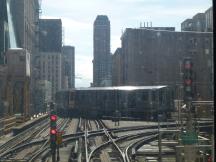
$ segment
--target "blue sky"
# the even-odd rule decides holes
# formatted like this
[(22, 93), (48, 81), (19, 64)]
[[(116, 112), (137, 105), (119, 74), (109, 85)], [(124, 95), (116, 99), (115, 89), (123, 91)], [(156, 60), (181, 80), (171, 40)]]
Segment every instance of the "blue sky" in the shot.
[(182, 21), (195, 15), (196, 13), (203, 12), (209, 8), (212, 4), (212, 0), (42, 0), (42, 18), (61, 18), (63, 24), (64, 36), (63, 40), (65, 45), (70, 45), (75, 46), (75, 63), (76, 87), (88, 87), (92, 81), (92, 75), (93, 43), (93, 23), (97, 15), (108, 15), (111, 25), (111, 52), (114, 53), (116, 48), (121, 46), (120, 37), (125, 28), (131, 27), (132, 28), (137, 28), (140, 26), (140, 22), (150, 22), (151, 20), (153, 26), (171, 26), (176, 27), (176, 31), (180, 31), (180, 25)]

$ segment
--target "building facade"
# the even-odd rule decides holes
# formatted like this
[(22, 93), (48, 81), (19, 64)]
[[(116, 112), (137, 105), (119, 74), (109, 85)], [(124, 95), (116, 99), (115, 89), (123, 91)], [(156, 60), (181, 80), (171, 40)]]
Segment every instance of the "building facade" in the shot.
[(62, 67), (61, 69), (62, 63), (61, 61), (62, 57), (62, 24), (61, 19), (40, 19), (39, 22), (39, 53), (36, 58), (35, 61), (39, 70), (38, 69), (37, 77), (38, 75), (38, 80), (45, 80), (51, 82), (52, 86), (51, 91), (53, 101), (55, 97), (55, 93), (61, 89), (61, 83)]
[(0, 34), (1, 32), (0, 37), (0, 64), (3, 64), (7, 63), (5, 61), (5, 52), (9, 47), (9, 37), (8, 26), (7, 11), (6, 4), (6, 0), (1, 0), (0, 3)]
[(26, 49), (20, 49), (22, 48), (18, 49), (10, 49), (6, 52), (7, 62), (6, 75), (6, 81), (4, 89), (3, 97), (5, 109), (4, 110), (5, 116), (12, 116), (15, 114), (19, 114), (27, 118), (30, 114), (30, 55)]
[[(39, 0), (18, 0), (20, 1), (14, 0), (10, 0), (11, 5), (10, 9), (11, 13), (11, 18), (13, 21), (13, 28), (10, 28), (11, 24), (9, 22), (9, 29), (14, 30), (15, 40), (15, 42), (13, 42), (13, 34), (9, 34), (10, 38), (10, 47), (15, 48), (22, 48), (28, 50), (28, 51), (31, 55), (31, 66), (30, 64), (31, 72), (31, 91), (34, 91), (34, 87), (36, 78), (35, 73), (35, 56), (38, 54), (39, 50), (39, 17), (40, 9)], [(10, 19), (10, 16), (7, 17)], [(11, 31), (8, 33), (12, 33)]]
[(39, 31), (40, 29), (39, 36), (39, 50), (43, 52), (61, 52), (62, 50), (62, 23), (61, 19), (40, 19), (39, 22)]
[[(39, 0), (11, 0), (6, 2), (11, 4), (10, 5), (10, 12), (8, 12), (8, 21), (9, 37), (10, 39), (9, 44), (9, 48), (21, 48), (26, 49), (31, 56), (30, 65), (31, 76), (30, 81), (30, 93), (31, 105), (33, 104), (32, 102), (32, 98), (35, 87), (34, 86), (36, 83), (37, 78), (36, 75), (35, 58), (39, 51), (39, 19), (40, 9)], [(30, 111), (32, 111), (33, 107), (32, 106)]]
[[(40, 8), (38, 0), (18, 0), (20, 1), (14, 0), (1, 0), (0, 5), (0, 29), (2, 34), (0, 36), (0, 40), (1, 44), (0, 47), (1, 57), (1, 61), (2, 63), (3, 52), (7, 51), (8, 48), (21, 48), (29, 50), (27, 51), (32, 55), (31, 59), (32, 58), (31, 62), (33, 62), (33, 56), (37, 54), (38, 52), (38, 43), (39, 38), (38, 34), (39, 26), (38, 27), (39, 21), (39, 12)], [(7, 5), (9, 6), (7, 9)]]
[(62, 49), (62, 89), (74, 88), (75, 86), (75, 48), (72, 46), (63, 46)]
[(203, 99), (212, 99), (212, 61), (213, 47), (212, 45), (213, 37), (212, 33), (200, 32), (179, 32), (159, 30), (153, 30), (142, 28), (138, 29), (134, 29), (128, 28), (124, 33), (121, 38), (122, 42), (122, 65), (121, 69), (122, 73), (118, 74), (123, 78), (121, 85), (170, 85), (181, 91), (182, 83), (182, 62), (184, 58), (188, 56), (192, 58), (194, 63), (194, 89), (195, 95), (200, 94)]
[(40, 52), (40, 54), (37, 59), (38, 64), (40, 68), (38, 75), (39, 75), (39, 80), (45, 80), (51, 82), (52, 86), (51, 90), (52, 98), (53, 100), (56, 92), (60, 90), (61, 90), (61, 57), (61, 53), (56, 52)]
[(105, 15), (98, 15), (95, 21), (94, 22), (93, 44), (94, 52), (93, 50), (94, 55), (93, 64), (93, 86), (110, 86), (111, 84), (111, 62), (110, 43), (110, 22), (107, 16)]
[(122, 66), (123, 66), (122, 61), (123, 61), (122, 58), (123, 60), (122, 48), (117, 48), (115, 52), (112, 56), (112, 86), (121, 86), (123, 82), (123, 78), (122, 75), (119, 75), (123, 73)]
[(34, 94), (34, 101), (35, 99), (34, 103), (36, 103), (35, 106), (35, 112), (33, 113), (39, 114), (37, 113), (45, 112), (47, 111), (46, 107), (47, 103), (51, 102), (52, 92), (52, 85), (50, 81), (44, 80), (41, 80), (37, 81), (35, 88), (36, 87)]

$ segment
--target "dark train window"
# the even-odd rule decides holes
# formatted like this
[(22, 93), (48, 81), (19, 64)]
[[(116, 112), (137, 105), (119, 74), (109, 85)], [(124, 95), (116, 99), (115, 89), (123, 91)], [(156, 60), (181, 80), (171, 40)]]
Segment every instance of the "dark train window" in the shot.
[(71, 101), (74, 100), (74, 93), (71, 93), (70, 98)]
[(152, 96), (152, 101), (156, 101), (157, 99), (157, 93), (154, 91), (152, 91), (152, 95), (151, 98)]
[(144, 101), (148, 101), (148, 92), (143, 92), (142, 95), (142, 100)]
[(131, 92), (128, 96), (128, 104), (129, 108), (132, 108), (136, 106), (136, 95), (135, 95), (132, 93)]
[(159, 103), (162, 103), (163, 99), (163, 92), (161, 91), (159, 91)]

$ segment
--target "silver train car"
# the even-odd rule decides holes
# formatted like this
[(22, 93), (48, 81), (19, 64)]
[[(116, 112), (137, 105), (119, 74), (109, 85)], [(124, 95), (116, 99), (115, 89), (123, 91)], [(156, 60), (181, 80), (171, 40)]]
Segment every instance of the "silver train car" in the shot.
[(64, 91), (60, 91), (56, 93), (56, 104), (57, 112), (59, 116), (75, 117), (96, 118), (114, 117), (118, 111), (121, 117), (129, 118), (150, 119), (157, 119), (158, 113), (167, 118), (173, 110), (174, 112), (174, 97), (173, 88), (166, 86), (120, 86), (118, 87), (101, 87), (79, 88)]

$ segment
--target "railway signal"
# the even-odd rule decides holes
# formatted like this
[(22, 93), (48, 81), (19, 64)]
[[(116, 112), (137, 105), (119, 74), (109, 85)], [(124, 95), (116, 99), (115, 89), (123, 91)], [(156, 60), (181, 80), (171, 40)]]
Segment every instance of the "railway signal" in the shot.
[(184, 98), (185, 102), (192, 101), (193, 95), (193, 69), (192, 71), (193, 66), (192, 59), (188, 57), (184, 59), (183, 64), (183, 77), (184, 93)]
[(56, 125), (57, 117), (52, 111), (52, 114), (50, 116), (50, 134), (51, 148), (54, 148), (56, 144), (56, 138), (57, 132)]
[(57, 131), (56, 124), (57, 120), (57, 116), (54, 111), (55, 110), (51, 111), (50, 118), (50, 146), (52, 154), (52, 161), (55, 162), (56, 152), (56, 147)]

